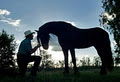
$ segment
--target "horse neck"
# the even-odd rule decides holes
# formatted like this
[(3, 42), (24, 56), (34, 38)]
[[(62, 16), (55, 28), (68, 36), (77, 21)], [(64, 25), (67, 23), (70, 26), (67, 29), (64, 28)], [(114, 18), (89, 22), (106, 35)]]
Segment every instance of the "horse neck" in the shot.
[(50, 33), (55, 35), (58, 36), (59, 36), (61, 31), (57, 28), (54, 27), (54, 28), (47, 29), (47, 33), (49, 33), (50, 35)]
[(50, 34), (51, 33), (57, 36), (63, 37), (66, 33), (68, 34), (72, 32), (78, 32), (82, 30), (74, 27), (75, 28), (71, 27), (73, 28), (69, 28), (61, 26), (50, 26), (49, 24), (49, 27), (45, 27), (45, 29), (44, 30), (48, 33)]

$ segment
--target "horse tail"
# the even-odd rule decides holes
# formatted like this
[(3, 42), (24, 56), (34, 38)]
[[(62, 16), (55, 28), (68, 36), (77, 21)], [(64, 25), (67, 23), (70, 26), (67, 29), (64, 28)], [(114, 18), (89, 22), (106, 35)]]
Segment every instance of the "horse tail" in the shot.
[[(103, 31), (102, 29), (100, 34), (102, 34), (100, 35), (101, 36), (99, 39), (100, 41), (96, 40), (97, 42), (96, 42), (95, 48), (96, 48), (97, 51), (99, 56), (100, 56), (103, 66), (105, 66), (108, 70), (112, 70), (113, 69), (113, 65), (115, 65), (113, 64), (113, 57), (112, 58), (111, 43), (110, 43), (109, 34), (106, 31)], [(101, 40), (100, 39), (101, 39)], [(101, 44), (100, 44), (101, 43)]]
[(107, 35), (106, 42), (106, 47), (105, 45), (106, 49), (106, 57), (107, 55), (106, 61), (106, 65), (109, 71), (110, 70), (111, 71), (112, 70), (114, 65), (113, 60), (111, 48), (111, 44), (108, 33)]
[(109, 38), (109, 34), (105, 31), (105, 36), (104, 34), (103, 43), (104, 43), (103, 46), (104, 44), (103, 49), (106, 49), (104, 51), (104, 55), (107, 69), (110, 70), (114, 69), (113, 68), (113, 64), (114, 66), (113, 61), (113, 60), (111, 48), (111, 43)]

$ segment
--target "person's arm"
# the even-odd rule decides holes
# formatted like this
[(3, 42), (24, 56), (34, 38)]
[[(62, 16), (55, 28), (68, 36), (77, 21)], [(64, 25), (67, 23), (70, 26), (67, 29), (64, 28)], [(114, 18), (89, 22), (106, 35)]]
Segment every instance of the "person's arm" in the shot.
[(34, 53), (41, 45), (39, 44), (33, 48), (30, 52), (30, 54)]

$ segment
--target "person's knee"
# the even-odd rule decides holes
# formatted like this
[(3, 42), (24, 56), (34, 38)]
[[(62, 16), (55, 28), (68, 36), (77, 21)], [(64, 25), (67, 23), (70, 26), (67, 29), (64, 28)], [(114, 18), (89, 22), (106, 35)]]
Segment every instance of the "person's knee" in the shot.
[(38, 56), (36, 58), (37, 61), (41, 61), (42, 57)]

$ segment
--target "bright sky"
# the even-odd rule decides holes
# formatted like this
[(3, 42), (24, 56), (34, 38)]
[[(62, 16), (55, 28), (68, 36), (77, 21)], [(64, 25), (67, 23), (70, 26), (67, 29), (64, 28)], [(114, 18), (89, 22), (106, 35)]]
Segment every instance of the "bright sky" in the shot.
[[(3, 29), (9, 33), (9, 34), (13, 34), (15, 35), (15, 39), (18, 43), (19, 42), (24, 39), (24, 31), (29, 30), (33, 31), (36, 29), (37, 29), (43, 24), (49, 21), (53, 21), (57, 20), (62, 21), (68, 21), (75, 25), (79, 28), (89, 28), (93, 27), (100, 26), (99, 19), (100, 18), (99, 15), (103, 12), (101, 0), (0, 0), (0, 31)], [(80, 57), (82, 58), (84, 56), (88, 56), (90, 57), (97, 56), (97, 54), (96, 50), (92, 47), (91, 48), (79, 50), (76, 50), (76, 56), (80, 58)], [(59, 51), (51, 51), (54, 59), (63, 59), (63, 55), (60, 55), (63, 53), (58, 50)], [(55, 40), (53, 40), (53, 44)]]

